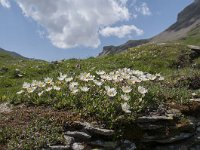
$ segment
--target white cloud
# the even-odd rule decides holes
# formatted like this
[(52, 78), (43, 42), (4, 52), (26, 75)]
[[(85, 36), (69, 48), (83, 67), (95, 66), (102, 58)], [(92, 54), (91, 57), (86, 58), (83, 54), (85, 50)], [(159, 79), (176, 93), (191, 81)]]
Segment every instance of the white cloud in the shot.
[(135, 33), (137, 35), (142, 35), (144, 33), (143, 30), (140, 29), (133, 25), (122, 25), (124, 26), (116, 27), (107, 27), (101, 30), (100, 33), (103, 36), (107, 37), (111, 36), (115, 36), (120, 38), (124, 38), (123, 37), (131, 35)]
[(9, 1), (7, 0), (0, 0), (0, 5), (1, 5), (6, 8), (10, 8), (11, 6)]
[(136, 7), (135, 6), (136, 11), (142, 14), (143, 15), (148, 16), (152, 14), (149, 7), (148, 7), (147, 3), (143, 2), (140, 6)]
[(53, 45), (60, 48), (70, 48), (80, 46), (92, 47), (96, 47), (100, 45), (99, 33), (99, 29), (106, 26), (110, 26), (120, 21), (129, 20), (131, 16), (127, 7), (126, 6), (127, 0), (56, 0), (48, 0), (48, 2), (45, 0), (16, 0), (23, 12), (25, 16), (31, 18), (44, 28), (46, 29), (48, 36), (47, 36), (50, 40)]

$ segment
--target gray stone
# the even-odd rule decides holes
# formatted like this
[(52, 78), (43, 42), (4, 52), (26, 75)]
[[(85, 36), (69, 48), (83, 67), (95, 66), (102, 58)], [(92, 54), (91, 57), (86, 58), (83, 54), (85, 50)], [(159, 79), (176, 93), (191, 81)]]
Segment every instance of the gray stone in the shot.
[(180, 134), (173, 137), (167, 138), (169, 139), (156, 140), (156, 142), (164, 144), (168, 143), (172, 143), (178, 141), (184, 140), (189, 138), (195, 134), (192, 133), (180, 133)]
[(125, 141), (121, 141), (121, 143), (119, 144), (117, 149), (115, 150), (135, 150), (136, 148), (136, 147), (135, 143), (132, 143), (132, 142), (128, 140), (123, 140)]
[(137, 120), (137, 122), (142, 123), (151, 122), (162, 121), (160, 120), (167, 121), (172, 121), (173, 119), (173, 115), (169, 114), (171, 115), (161, 116), (157, 116), (155, 115), (151, 116), (147, 116), (139, 117)]
[(68, 131), (64, 134), (75, 138), (75, 140), (84, 140), (82, 141), (87, 140), (88, 140), (92, 137), (90, 135), (84, 132), (72, 131)]
[(87, 131), (93, 134), (95, 134), (107, 136), (112, 136), (114, 134), (114, 130), (110, 130), (106, 129), (97, 128), (90, 126), (89, 128), (89, 126), (85, 128)]
[(182, 114), (180, 110), (176, 109), (171, 109), (167, 110), (167, 112), (168, 116), (170, 114), (174, 116), (172, 117), (177, 117), (177, 118), (181, 116)]
[(200, 50), (200, 46), (192, 45), (188, 45), (188, 49), (189, 48), (193, 50)]
[(84, 123), (76, 121), (76, 122), (74, 123), (79, 124), (86, 130), (90, 133), (93, 134), (103, 135), (106, 136), (110, 136), (114, 134), (114, 130), (105, 129), (93, 126), (92, 124), (85, 122)]
[(190, 101), (196, 102), (200, 102), (200, 98), (195, 98), (197, 99), (190, 99)]
[(151, 124), (145, 123), (139, 123), (137, 124), (141, 129), (146, 130), (152, 130), (159, 129), (163, 128), (164, 125), (160, 125), (162, 124), (158, 125)]
[(104, 141), (99, 140), (95, 141), (92, 141), (90, 144), (94, 146), (102, 147), (106, 149), (115, 149), (117, 146), (117, 142), (111, 142), (113, 141), (108, 142), (110, 141)]
[(70, 148), (70, 146), (60, 145), (51, 145), (53, 146), (49, 146), (50, 150), (69, 150)]
[(81, 150), (85, 149), (85, 148), (84, 144), (80, 143), (73, 143), (72, 148), (72, 150)]
[(196, 131), (199, 132), (200, 132), (200, 127), (197, 127)]
[(75, 139), (72, 137), (65, 135), (64, 134), (65, 144), (70, 146), (73, 142), (74, 144)]

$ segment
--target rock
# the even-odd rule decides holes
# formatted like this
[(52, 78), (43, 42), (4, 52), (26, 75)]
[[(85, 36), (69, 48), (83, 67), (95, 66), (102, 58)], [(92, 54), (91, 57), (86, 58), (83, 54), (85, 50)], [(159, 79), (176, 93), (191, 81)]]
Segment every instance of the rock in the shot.
[(74, 143), (72, 146), (72, 150), (82, 150), (86, 147), (81, 143)]
[(160, 143), (164, 144), (171, 143), (183, 140), (187, 139), (194, 135), (193, 133), (180, 133), (180, 134), (173, 137), (171, 137), (167, 139), (156, 140), (154, 141)]
[(167, 114), (170, 114), (174, 116), (172, 117), (178, 118), (182, 115), (181, 111), (177, 109), (169, 109), (168, 111), (167, 109)]
[(171, 115), (165, 116), (159, 116), (155, 115), (151, 116), (147, 116), (139, 117), (137, 120), (137, 122), (141, 123), (150, 122), (165, 121), (172, 121), (173, 119), (173, 115), (169, 114)]
[(50, 150), (70, 150), (70, 146), (58, 145), (52, 145), (54, 146), (49, 146)]
[(133, 143), (128, 140), (125, 140), (121, 142), (119, 146), (116, 150), (135, 150), (136, 148), (136, 147), (135, 143)]
[(79, 140), (84, 141), (88, 140), (92, 137), (90, 135), (84, 132), (72, 131), (68, 131), (64, 134), (75, 138), (75, 140)]
[(72, 137), (65, 135), (64, 134), (65, 144), (70, 146), (73, 142), (74, 144), (75, 139)]
[(117, 147), (117, 142), (115, 142), (109, 141), (111, 142), (98, 140), (96, 141), (92, 141), (90, 144), (94, 146), (101, 147), (105, 149), (111, 149), (109, 150), (114, 149)]
[(139, 123), (137, 124), (141, 129), (146, 130), (154, 130), (163, 128), (164, 125), (158, 124), (160, 125), (146, 123)]
[(90, 126), (86, 127), (85, 129), (92, 134), (96, 134), (106, 136), (111, 136), (115, 133), (114, 130), (103, 129)]
[(200, 102), (200, 98), (195, 98), (197, 99), (190, 99), (190, 101), (195, 102)]
[(192, 50), (199, 50), (200, 52), (200, 46), (190, 45), (188, 45), (188, 49), (189, 48)]
[(200, 127), (197, 127), (196, 131), (197, 129), (197, 132), (200, 132)]
[(89, 133), (97, 135), (110, 136), (114, 135), (115, 131), (114, 133), (114, 130), (110, 130), (97, 127), (96, 127), (93, 125), (89, 123), (85, 122), (84, 123), (77, 121), (74, 122), (74, 126), (76, 126), (76, 130), (78, 127), (80, 131), (80, 129), (88, 131)]

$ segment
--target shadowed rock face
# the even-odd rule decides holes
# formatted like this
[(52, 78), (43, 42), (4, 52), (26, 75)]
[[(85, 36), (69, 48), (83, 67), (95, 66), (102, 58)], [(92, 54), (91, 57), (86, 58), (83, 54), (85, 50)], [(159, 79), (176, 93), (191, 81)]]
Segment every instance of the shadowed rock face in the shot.
[(178, 15), (177, 22), (167, 29), (167, 31), (172, 31), (170, 30), (178, 31), (183, 28), (187, 28), (188, 27), (200, 19), (200, 0), (196, 0), (195, 2), (188, 6), (181, 12)]
[(175, 41), (187, 37), (188, 32), (197, 27), (200, 26), (200, 0), (197, 0), (195, 1), (184, 9), (178, 14), (177, 21), (167, 29), (165, 31), (154, 37), (149, 41), (153, 42), (162, 42)]
[(144, 44), (149, 42), (149, 40), (147, 39), (143, 39), (145, 40), (131, 40), (127, 42), (126, 43), (119, 46), (107, 46), (103, 47), (103, 51), (98, 55), (101, 56), (111, 54), (113, 54), (121, 52), (127, 50), (132, 47), (136, 47), (136, 46)]
[(129, 49), (127, 48), (135, 47), (143, 44), (150, 43), (156, 43), (165, 42), (176, 41), (184, 38), (187, 37), (188, 32), (189, 32), (193, 29), (200, 27), (200, 0), (195, 0), (195, 1), (184, 9), (178, 14), (177, 21), (167, 29), (163, 32), (149, 39), (139, 40), (133, 40), (129, 41), (126, 43), (119, 46), (105, 46), (103, 49), (102, 53), (99, 54), (99, 56), (105, 55), (118, 53), (124, 51)]

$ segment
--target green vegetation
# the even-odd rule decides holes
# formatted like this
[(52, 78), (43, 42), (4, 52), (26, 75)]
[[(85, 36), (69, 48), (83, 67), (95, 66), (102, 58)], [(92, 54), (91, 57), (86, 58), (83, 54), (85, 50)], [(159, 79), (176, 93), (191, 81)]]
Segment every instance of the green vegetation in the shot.
[[(170, 102), (181, 104), (186, 103), (195, 95), (200, 95), (199, 89), (200, 87), (199, 79), (200, 75), (200, 57), (191, 57), (192, 51), (183, 44), (147, 44), (136, 48), (132, 48), (122, 53), (95, 58), (89, 58), (84, 60), (76, 59), (65, 60), (57, 62), (48, 62), (37, 60), (30, 60), (17, 57), (10, 62), (10, 57), (0, 54), (3, 59), (0, 59), (0, 101), (8, 101), (15, 105), (18, 104), (25, 104), (28, 106), (41, 106), (48, 107), (67, 112), (72, 110), (82, 117), (95, 118), (94, 120), (102, 122), (110, 127), (121, 119), (128, 119), (133, 120), (140, 114), (147, 110), (156, 109), (158, 105)], [(49, 144), (54, 144), (55, 139), (60, 140), (56, 143), (62, 143), (63, 140), (60, 131), (61, 124), (55, 124), (42, 116), (42, 122), (37, 116), (26, 126), (26, 130), (22, 132), (22, 127), (17, 130), (9, 130), (13, 127), (0, 126), (0, 144), (5, 143), (9, 149), (25, 148), (30, 149), (38, 148)], [(110, 80), (108, 78), (101, 80), (105, 74), (114, 78), (115, 74), (119, 78), (123, 76), (123, 81), (115, 82), (114, 79)], [(125, 78), (129, 73), (141, 79), (141, 81), (137, 83), (135, 79), (130, 82), (129, 77)], [(41, 84), (41, 88), (33, 88), (31, 92), (29, 87), (34, 87), (33, 84), (37, 83), (40, 81), (45, 84), (45, 89)], [(152, 78), (151, 80), (146, 80), (140, 76)], [(41, 132), (42, 136), (34, 135)], [(101, 86), (96, 82), (102, 82)], [(23, 83), (26, 88), (22, 88)], [(35, 144), (36, 138), (38, 142)], [(137, 70), (141, 71), (138, 74)], [(54, 132), (56, 135), (52, 136)], [(16, 145), (20, 143), (23, 145)], [(123, 86), (126, 90), (122, 89)], [(32, 138), (32, 140), (26, 140)]]
[[(120, 68), (128, 68), (141, 71), (151, 73), (151, 74), (162, 73), (160, 74), (166, 78), (162, 83), (148, 83), (147, 87), (151, 86), (151, 90), (157, 89), (161, 89), (155, 92), (159, 93), (161, 91), (166, 90), (164, 94), (168, 93), (172, 94), (170, 98), (176, 101), (180, 101), (181, 93), (187, 98), (183, 101), (187, 101), (192, 91), (188, 90), (185, 86), (176, 88), (177, 83), (180, 78), (188, 78), (199, 74), (199, 67), (192, 67), (196, 62), (195, 66), (199, 66), (199, 59), (192, 60), (188, 57), (191, 52), (186, 46), (178, 44), (173, 44), (157, 45), (151, 44), (153, 45), (147, 45), (141, 46), (137, 48), (133, 48), (128, 51), (119, 54), (106, 56), (98, 58), (89, 58), (85, 60), (80, 60), (76, 59), (66, 60), (59, 62), (50, 63), (42, 61), (26, 60), (22, 60), (20, 59), (8, 64), (4, 61), (0, 62), (3, 64), (0, 70), (1, 75), (0, 82), (1, 82), (0, 89), (0, 96), (2, 100), (10, 100), (14, 103), (19, 103), (21, 101), (16, 101), (12, 98), (16, 96), (16, 92), (20, 91), (23, 83), (26, 82), (32, 82), (32, 80), (42, 80), (47, 77), (56, 79), (59, 75), (60, 72), (68, 75), (69, 76), (77, 76), (81, 73), (86, 72), (90, 72), (91, 74), (95, 74), (95, 71), (103, 70), (106, 72), (111, 72), (119, 69)], [(169, 99), (161, 94), (158, 94), (160, 101), (167, 100)], [(43, 99), (44, 102), (38, 102), (38, 104), (47, 104), (50, 99), (48, 100)], [(30, 99), (22, 100), (21, 102), (30, 102), (31, 97)], [(59, 108), (68, 108), (64, 105), (60, 104)], [(16, 72), (23, 75), (22, 77), (16, 76)], [(157, 95), (154, 93), (154, 98)]]

